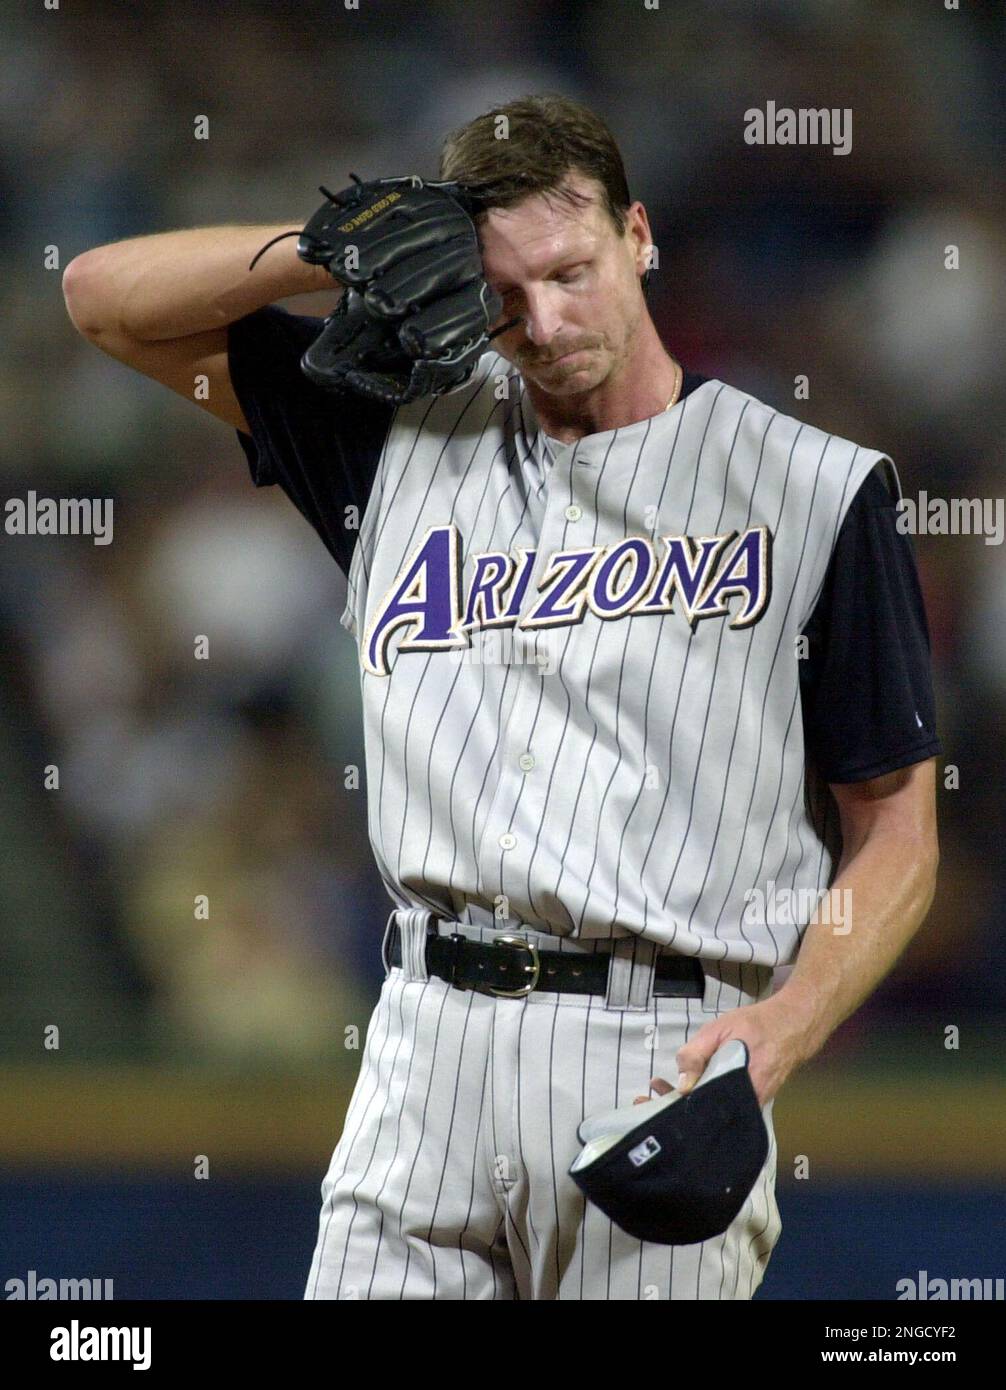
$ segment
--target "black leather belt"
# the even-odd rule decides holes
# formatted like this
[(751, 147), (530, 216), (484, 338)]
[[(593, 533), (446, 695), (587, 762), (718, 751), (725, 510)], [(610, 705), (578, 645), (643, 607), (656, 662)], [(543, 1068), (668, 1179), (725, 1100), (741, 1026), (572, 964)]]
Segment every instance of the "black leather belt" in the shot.
[[(503, 934), (490, 942), (473, 941), (456, 932), (446, 936), (427, 935), (425, 952), (426, 970), (456, 987), (504, 997), (524, 997), (534, 989), (577, 994), (606, 994), (611, 956), (606, 950), (588, 953), (539, 950), (536, 944), (520, 936)], [(654, 964), (653, 994), (657, 997), (704, 997), (705, 975), (699, 960), (665, 952), (657, 955)], [(401, 933), (397, 921), (393, 927), (388, 951), (391, 966), (402, 966)]]

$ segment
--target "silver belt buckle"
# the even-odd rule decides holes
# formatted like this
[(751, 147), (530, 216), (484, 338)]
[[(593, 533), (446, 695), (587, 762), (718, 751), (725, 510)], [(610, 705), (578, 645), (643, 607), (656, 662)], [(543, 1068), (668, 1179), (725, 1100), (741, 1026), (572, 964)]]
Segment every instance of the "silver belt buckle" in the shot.
[(507, 934), (493, 937), (492, 945), (516, 946), (528, 952), (530, 956), (530, 964), (523, 966), (524, 971), (530, 974), (530, 981), (515, 989), (506, 989), (492, 985), (487, 986), (492, 995), (504, 997), (525, 997), (533, 991), (538, 981), (540, 973), (540, 960), (537, 946), (523, 937)]

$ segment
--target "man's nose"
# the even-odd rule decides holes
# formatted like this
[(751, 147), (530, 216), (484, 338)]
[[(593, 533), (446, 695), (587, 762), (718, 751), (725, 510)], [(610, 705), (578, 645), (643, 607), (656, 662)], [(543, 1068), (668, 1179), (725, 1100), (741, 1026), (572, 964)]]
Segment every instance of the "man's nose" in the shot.
[(521, 316), (524, 322), (524, 330), (527, 337), (536, 347), (544, 347), (555, 337), (561, 326), (562, 319), (558, 308), (546, 291), (532, 293), (526, 297)]

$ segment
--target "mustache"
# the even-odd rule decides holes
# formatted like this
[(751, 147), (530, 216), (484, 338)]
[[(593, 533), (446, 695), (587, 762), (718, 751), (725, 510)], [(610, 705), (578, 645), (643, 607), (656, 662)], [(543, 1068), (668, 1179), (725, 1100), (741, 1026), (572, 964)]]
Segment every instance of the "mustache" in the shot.
[(575, 351), (585, 350), (593, 345), (591, 344), (581, 343), (564, 348), (559, 352), (547, 358), (539, 357), (531, 357), (525, 354), (520, 359), (527, 365), (548, 365)]

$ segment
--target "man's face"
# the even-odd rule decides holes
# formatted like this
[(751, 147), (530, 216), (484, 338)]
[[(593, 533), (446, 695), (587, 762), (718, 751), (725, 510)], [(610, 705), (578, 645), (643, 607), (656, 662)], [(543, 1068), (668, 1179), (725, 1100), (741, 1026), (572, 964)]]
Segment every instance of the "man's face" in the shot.
[(503, 311), (491, 329), (519, 315), (522, 321), (492, 341), (492, 346), (543, 392), (559, 397), (574, 396), (595, 389), (625, 362), (645, 308), (638, 279), (645, 269), (650, 232), (642, 206), (635, 202), (627, 213), (625, 234), (620, 236), (603, 205), (600, 185), (583, 175), (572, 174), (567, 183), (593, 198), (589, 205), (580, 207), (535, 195), (508, 209), (492, 209), (478, 221), (486, 278), (503, 299)]

